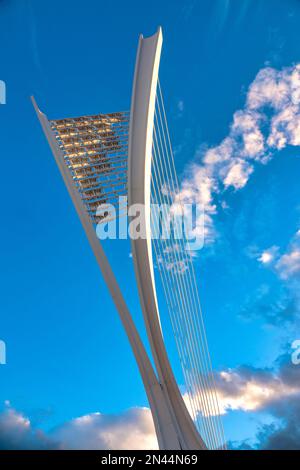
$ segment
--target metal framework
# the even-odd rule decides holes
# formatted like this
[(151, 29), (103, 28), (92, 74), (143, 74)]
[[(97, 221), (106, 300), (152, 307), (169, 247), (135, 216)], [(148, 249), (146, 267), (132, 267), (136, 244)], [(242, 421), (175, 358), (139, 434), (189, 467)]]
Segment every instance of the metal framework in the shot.
[[(129, 118), (129, 112), (118, 112), (120, 113), (103, 114), (55, 120), (51, 120), (50, 124), (71, 174), (89, 215), (94, 223), (99, 223), (102, 219), (111, 220), (113, 215), (106, 212), (100, 215), (95, 214), (100, 204), (117, 204), (119, 196), (127, 196), (127, 165)], [(123, 215), (127, 214), (124, 206)]]
[[(34, 98), (32, 98), (35, 109), (58, 166), (94, 253), (126, 332), (138, 365), (150, 405), (160, 449), (182, 449), (191, 450), (204, 449), (208, 447), (199, 433), (182, 397), (173, 373), (168, 357), (161, 329), (153, 264), (151, 233), (151, 215), (150, 211), (155, 112), (159, 65), (162, 43), (162, 33), (160, 28), (154, 36), (148, 38), (140, 37), (136, 62), (130, 114), (126, 112), (53, 120), (49, 120), (38, 108)], [(114, 203), (118, 197), (127, 194), (129, 205), (138, 203), (145, 205), (144, 220), (147, 235), (146, 239), (131, 240), (134, 266), (140, 301), (149, 341), (155, 365), (154, 369), (144, 347), (102, 246), (95, 233), (95, 224), (109, 220), (113, 215), (108, 212), (100, 215), (96, 212), (99, 204)]]

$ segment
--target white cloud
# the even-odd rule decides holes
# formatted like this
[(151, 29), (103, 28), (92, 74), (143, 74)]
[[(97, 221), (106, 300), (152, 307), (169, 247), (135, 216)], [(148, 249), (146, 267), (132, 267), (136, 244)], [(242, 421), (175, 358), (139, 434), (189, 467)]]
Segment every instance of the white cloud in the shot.
[[(241, 410), (246, 412), (253, 411), (259, 411), (268, 406), (275, 401), (279, 401), (300, 394), (300, 384), (292, 383), (288, 383), (273, 371), (266, 369), (257, 369), (245, 366), (235, 369), (228, 369), (215, 374), (216, 388), (216, 392), (218, 399), (218, 406), (220, 414), (224, 415), (231, 411)], [(183, 397), (187, 407), (192, 415), (193, 407), (187, 393)], [(200, 411), (202, 415), (207, 416), (205, 409)], [(201, 397), (197, 402), (201, 404)], [(207, 389), (207, 392), (215, 392)]]
[[(259, 411), (271, 407), (275, 404), (279, 403), (283, 403), (285, 399), (296, 398), (300, 396), (300, 388), (299, 375), (293, 370), (293, 366), (289, 359), (290, 362), (281, 364), (278, 369), (263, 369), (247, 366), (241, 366), (235, 369), (228, 369), (215, 373), (216, 392), (218, 397), (218, 402), (220, 413), (225, 414), (230, 411), (241, 410), (246, 412), (253, 411)], [(189, 395), (185, 393), (183, 397), (187, 407), (191, 413), (192, 409)], [(206, 393), (210, 393), (209, 388)], [(205, 412), (201, 412), (205, 415)]]
[(283, 108), (281, 112), (274, 116), (271, 123), (271, 132), (268, 139), (268, 144), (272, 147), (279, 149), (281, 149), (288, 144), (295, 146), (300, 146), (300, 121), (299, 106), (294, 105), (290, 104)]
[(287, 279), (292, 276), (296, 274), (300, 274), (300, 248), (293, 248), (290, 252), (282, 256), (278, 262), (276, 267), (280, 274), (280, 275), (283, 279)]
[(292, 238), (287, 249), (286, 253), (279, 253), (279, 247), (274, 246), (262, 252), (257, 259), (263, 264), (270, 265), (281, 278), (285, 280), (292, 279), (296, 278), (300, 273), (300, 230), (298, 230)]
[(96, 450), (100, 449), (117, 450), (140, 450), (147, 449), (152, 450), (157, 449), (157, 441), (151, 414), (149, 408), (132, 408), (118, 415), (107, 415), (99, 413), (91, 413), (67, 422), (46, 434), (40, 430), (34, 428), (29, 419), (19, 412), (8, 406), (0, 415), (0, 449), (89, 449)]
[(248, 181), (249, 177), (253, 171), (253, 167), (246, 162), (242, 160), (236, 160), (233, 165), (229, 168), (227, 173), (223, 180), (225, 188), (232, 186), (236, 189), (240, 189), (244, 187)]
[(298, 230), (292, 240), (286, 253), (281, 256), (276, 263), (275, 268), (281, 278), (285, 280), (296, 277), (300, 275), (300, 231)]
[(271, 266), (279, 276), (281, 278), (285, 280), (292, 279), (296, 278), (300, 273), (300, 230), (298, 230), (294, 236), (293, 236), (285, 253), (279, 253), (279, 249), (276, 245), (262, 252), (257, 259), (263, 264)]
[(236, 410), (251, 411), (260, 410), (268, 406), (274, 401), (279, 401), (292, 396), (300, 394), (300, 385), (286, 383), (275, 374), (270, 371), (256, 370), (250, 371), (252, 369), (242, 368), (238, 370), (229, 370), (220, 372), (217, 382), (217, 391), (219, 399), (220, 412), (224, 414), (230, 410)]
[(249, 109), (254, 110), (260, 109), (267, 105), (271, 106), (277, 110), (281, 109), (289, 100), (291, 92), (288, 82), (285, 77), (290, 75), (288, 69), (283, 69), (283, 71), (278, 71), (270, 67), (266, 67), (258, 73), (253, 83), (250, 85), (247, 96), (247, 105)]
[(35, 448), (44, 449), (48, 448), (50, 441), (42, 431), (32, 429), (30, 420), (22, 414), (11, 408), (7, 401), (6, 409), (0, 414), (0, 449), (33, 449)]
[[(179, 194), (175, 195), (174, 204), (180, 207), (181, 204), (189, 204), (196, 203), (205, 209), (204, 220), (204, 237), (206, 241), (214, 239), (215, 235), (213, 225), (213, 220), (212, 215), (216, 213), (216, 206), (213, 202), (213, 193), (217, 192), (217, 183), (207, 167), (203, 167), (195, 165), (191, 165), (189, 169), (189, 175), (183, 182)], [(197, 225), (203, 225), (198, 221)]]
[(252, 132), (246, 133), (243, 135), (244, 145), (244, 155), (247, 156), (252, 157), (256, 157), (257, 155), (261, 155), (264, 150), (264, 139), (262, 134), (258, 129), (256, 132)]
[(273, 259), (273, 257), (271, 253), (267, 251), (263, 252), (259, 258), (259, 261), (264, 264), (270, 263)]
[(277, 359), (275, 368), (261, 369), (248, 366), (244, 366), (221, 372), (217, 377), (217, 387), (223, 413), (233, 410), (241, 410), (245, 412), (264, 412), (272, 416), (274, 421), (268, 425), (259, 426), (256, 438), (255, 448), (266, 449), (300, 449), (300, 428), (299, 424), (300, 412), (300, 392), (299, 369), (292, 364), (290, 353)]
[(188, 201), (203, 204), (206, 214), (206, 244), (213, 242), (216, 235), (214, 227), (213, 218), (218, 209), (215, 200), (215, 195), (221, 196), (229, 187), (239, 191), (245, 186), (254, 170), (256, 163), (266, 164), (272, 158), (274, 151), (282, 149), (288, 145), (300, 146), (300, 64), (279, 70), (269, 67), (262, 69), (248, 88), (245, 108), (234, 113), (233, 119), (228, 135), (220, 144), (205, 151), (202, 157), (202, 165), (193, 164), (189, 167), (182, 185), (180, 196), (183, 202)]
[(271, 264), (276, 258), (278, 253), (278, 247), (276, 246), (274, 246), (262, 252), (258, 258), (258, 261), (265, 265)]
[(104, 415), (100, 413), (94, 413), (77, 418), (56, 429), (52, 434), (54, 439), (60, 443), (60, 447), (66, 449), (106, 449), (129, 450), (157, 449), (157, 442), (151, 413), (148, 408), (132, 408), (122, 414), (116, 415)]

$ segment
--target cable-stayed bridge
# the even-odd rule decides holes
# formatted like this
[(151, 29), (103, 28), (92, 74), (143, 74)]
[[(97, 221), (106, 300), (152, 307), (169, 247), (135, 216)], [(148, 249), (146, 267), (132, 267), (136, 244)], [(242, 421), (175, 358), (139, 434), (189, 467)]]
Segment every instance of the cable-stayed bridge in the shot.
[[(201, 310), (198, 288), (187, 236), (177, 237), (175, 230), (169, 230), (169, 237), (153, 237), (153, 233), (161, 224), (160, 215), (151, 209), (155, 206), (163, 207), (167, 205), (177, 211), (183, 210), (161, 87), (158, 78), (162, 41), (162, 33), (160, 28), (155, 35), (148, 38), (140, 37), (136, 61), (130, 112), (122, 112), (49, 120), (39, 109), (33, 98), (33, 104), (58, 166), (119, 314), (134, 353), (149, 401), (160, 449), (184, 449), (188, 450), (205, 449), (225, 449), (225, 441)], [(153, 366), (138, 332), (102, 245), (96, 234), (96, 226), (114, 220), (116, 213), (112, 207), (128, 196), (128, 208), (125, 202), (119, 209), (117, 217), (131, 216), (130, 209), (138, 205), (144, 208), (140, 215), (140, 222), (145, 236), (131, 238), (133, 261), (140, 303), (153, 360)], [(162, 288), (185, 382), (186, 393), (182, 396), (169, 359), (162, 331), (154, 266), (158, 268)]]

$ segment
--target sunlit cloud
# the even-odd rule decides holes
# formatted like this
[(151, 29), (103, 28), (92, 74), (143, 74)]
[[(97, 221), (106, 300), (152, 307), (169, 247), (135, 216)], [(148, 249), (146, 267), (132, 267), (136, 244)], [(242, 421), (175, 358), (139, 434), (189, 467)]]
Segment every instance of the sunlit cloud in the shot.
[[(267, 164), (274, 155), (275, 151), (279, 151), (288, 145), (295, 146), (300, 146), (300, 64), (279, 70), (269, 67), (262, 69), (247, 90), (245, 108), (235, 112), (228, 134), (219, 145), (206, 149), (202, 154), (202, 161), (200, 165), (194, 163), (188, 167), (185, 178), (182, 183), (180, 197), (183, 202), (187, 200), (202, 204), (206, 212), (206, 244), (212, 243), (216, 237), (216, 231), (214, 227), (214, 216), (222, 207), (222, 195), (231, 188), (235, 191), (240, 190), (246, 186), (257, 164)], [(294, 260), (299, 256), (294, 253)], [(218, 203), (215, 201), (218, 194)]]
[(276, 258), (278, 253), (278, 247), (276, 246), (274, 246), (270, 248), (265, 250), (259, 255), (258, 260), (260, 262), (264, 265), (268, 265), (272, 263)]
[(300, 394), (300, 384), (292, 383), (285, 383), (275, 372), (245, 367), (235, 370), (228, 370), (219, 373), (217, 380), (217, 387), (220, 409), (223, 414), (231, 410), (255, 411), (260, 410), (268, 406), (275, 401), (280, 400)]
[(295, 236), (294, 236), (286, 253), (281, 256), (277, 262), (275, 267), (281, 278), (285, 280), (296, 277), (300, 275), (300, 234), (298, 230)]
[(85, 415), (68, 421), (47, 433), (35, 428), (27, 417), (8, 405), (0, 415), (0, 449), (88, 449), (96, 450), (100, 449), (115, 450), (141, 450), (145, 449), (152, 450), (157, 449), (157, 441), (150, 409), (141, 407), (132, 408), (122, 413), (114, 415), (102, 414), (98, 412)]
[[(112, 415), (95, 412), (68, 421), (46, 433), (36, 428), (24, 414), (17, 411), (7, 402), (6, 408), (0, 414), (0, 449), (117, 449), (121, 450), (132, 449), (157, 449), (158, 446), (150, 409), (141, 407), (132, 408), (121, 413)], [(242, 411), (246, 413), (261, 412), (268, 413), (276, 419), (280, 421), (268, 428), (267, 433), (259, 436), (258, 448), (300, 448), (297, 440), (300, 435), (300, 375), (299, 368), (292, 364), (290, 355), (278, 359), (274, 368), (257, 368), (249, 366), (241, 366), (234, 369), (226, 369), (215, 374), (215, 380), (220, 412), (222, 415), (238, 411)], [(183, 398), (192, 416), (194, 409), (189, 396), (185, 393)], [(207, 413), (203, 410), (197, 410), (205, 417)], [(290, 430), (294, 428), (294, 435), (290, 435)], [(212, 390), (205, 390), (207, 394)]]

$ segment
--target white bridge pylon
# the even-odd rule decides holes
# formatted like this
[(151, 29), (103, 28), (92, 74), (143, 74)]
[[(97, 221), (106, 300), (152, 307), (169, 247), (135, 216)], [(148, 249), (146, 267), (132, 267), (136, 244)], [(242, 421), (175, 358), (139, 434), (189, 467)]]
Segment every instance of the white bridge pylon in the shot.
[[(162, 32), (160, 27), (156, 34), (147, 38), (140, 36), (135, 69), (130, 115), (128, 154), (128, 178), (127, 182), (129, 207), (133, 204), (144, 204), (145, 209), (143, 214), (147, 237), (131, 240), (134, 267), (140, 302), (156, 370), (154, 370), (127, 306), (118, 283), (101, 244), (95, 233), (95, 217), (91, 217), (88, 208), (94, 207), (93, 197), (100, 197), (102, 189), (97, 186), (97, 179), (101, 171), (107, 171), (108, 165), (103, 165), (106, 169), (100, 171), (99, 166), (105, 157), (98, 155), (93, 164), (78, 154), (71, 154), (66, 145), (72, 145), (72, 139), (57, 133), (59, 126), (69, 125), (68, 119), (57, 121), (49, 121), (46, 115), (40, 111), (33, 97), (32, 99), (34, 107), (59, 169), (86, 234), (127, 335), (141, 375), (151, 410), (159, 446), (163, 450), (203, 450), (209, 447), (199, 433), (195, 424), (191, 417), (174, 376), (168, 357), (161, 329), (153, 266), (151, 232), (150, 228), (151, 174), (155, 108), (159, 66), (162, 44)], [(93, 129), (95, 129), (95, 116), (93, 116)], [(90, 169), (97, 167), (97, 173)]]
[(128, 156), (128, 201), (129, 207), (134, 204), (143, 204), (145, 209), (142, 215), (141, 225), (146, 229), (146, 238), (131, 240), (133, 258), (141, 305), (148, 336), (158, 375), (164, 397), (165, 407), (169, 410), (170, 431), (164, 431), (166, 442), (170, 449), (204, 449), (205, 445), (198, 433), (186, 407), (172, 371), (167, 355), (161, 330), (153, 267), (151, 236), (150, 204), (151, 170), (155, 106), (159, 67), (162, 45), (162, 32), (160, 27), (158, 31), (154, 36), (147, 38), (140, 37), (136, 62), (130, 116), (130, 126)]

